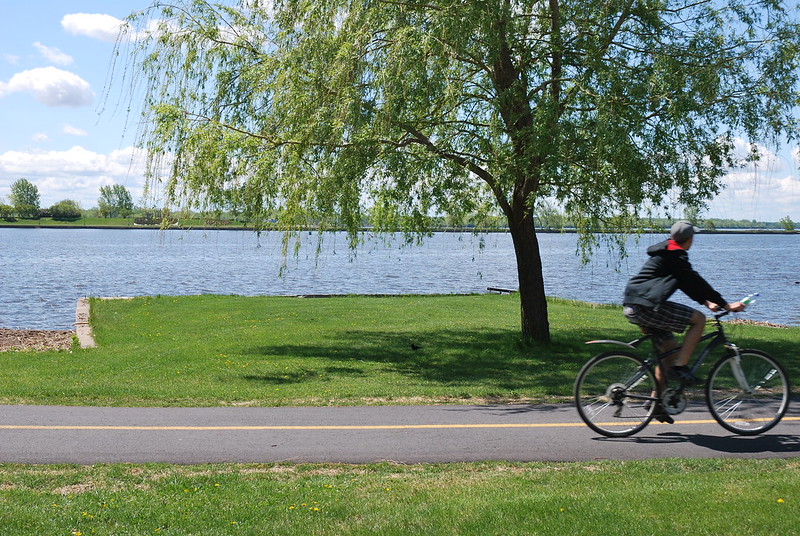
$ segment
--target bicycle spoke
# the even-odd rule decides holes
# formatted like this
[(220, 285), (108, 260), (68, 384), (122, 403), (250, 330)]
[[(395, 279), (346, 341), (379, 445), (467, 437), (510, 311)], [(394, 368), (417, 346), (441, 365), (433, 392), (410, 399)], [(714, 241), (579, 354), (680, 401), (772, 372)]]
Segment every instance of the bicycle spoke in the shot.
[(636, 356), (617, 353), (599, 355), (586, 364), (578, 375), (575, 386), (575, 400), (580, 416), (589, 427), (601, 434), (612, 437), (626, 436), (638, 432), (648, 423), (652, 415), (654, 403), (655, 381), (652, 374)]
[(733, 398), (729, 398), (722, 403), (717, 405), (718, 410), (723, 419), (728, 420), (734, 415), (741, 405), (741, 402), (735, 402)]
[(706, 393), (709, 410), (717, 421), (728, 430), (742, 435), (754, 435), (768, 430), (777, 424), (785, 413), (788, 407), (790, 392), (788, 379), (781, 365), (766, 353), (754, 350), (743, 350), (738, 354), (733, 354), (722, 359), (712, 368), (706, 388)]

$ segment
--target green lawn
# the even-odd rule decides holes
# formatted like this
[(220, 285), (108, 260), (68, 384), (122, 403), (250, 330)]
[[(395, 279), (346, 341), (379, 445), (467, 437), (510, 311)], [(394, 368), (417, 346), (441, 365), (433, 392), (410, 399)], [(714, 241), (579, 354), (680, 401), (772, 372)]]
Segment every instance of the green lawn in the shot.
[[(793, 460), (650, 460), (638, 462), (437, 464), (433, 465), (295, 465), (281, 464), (40, 466), (0, 464), (0, 533), (24, 535), (182, 535), (527, 535), (800, 535), (800, 462)], [(615, 307), (596, 307), (553, 299), (549, 305), (553, 343), (528, 346), (520, 344), (518, 296), (454, 296), (347, 297), (318, 299), (218, 296), (136, 298), (132, 300), (92, 300), (92, 323), (99, 348), (64, 352), (0, 352), (0, 403), (177, 406), (243, 405), (514, 402), (568, 400), (578, 367), (600, 348), (582, 344), (592, 338), (633, 339), (637, 334)], [(796, 354), (800, 330), (733, 325), (729, 335), (741, 345), (762, 348), (782, 359), (796, 385), (799, 369)]]
[[(553, 343), (527, 346), (520, 343), (517, 295), (473, 295), (469, 296), (417, 296), (320, 298), (211, 296), (137, 298), (133, 300), (91, 300), (92, 323), (99, 348), (58, 352), (0, 354), (0, 403), (112, 405), (122, 406), (317, 405), (555, 401), (569, 399), (577, 370), (599, 347), (587, 347), (583, 341), (595, 338), (632, 339), (638, 334), (615, 307), (596, 307), (553, 299), (549, 306)], [(800, 330), (737, 326), (731, 332), (742, 346), (756, 346), (779, 356), (790, 356), (800, 337)], [(798, 365), (795, 360), (784, 359), (792, 378), (797, 378)]]
[(800, 475), (798, 460), (671, 460), (632, 462), (602, 462), (559, 464), (477, 463), (403, 466), (388, 464), (357, 466), (335, 465), (217, 465), (172, 466), (164, 465), (28, 466), (0, 465), (0, 528), (8, 535), (237, 535), (503, 535), (709, 535), (796, 535), (800, 530)]

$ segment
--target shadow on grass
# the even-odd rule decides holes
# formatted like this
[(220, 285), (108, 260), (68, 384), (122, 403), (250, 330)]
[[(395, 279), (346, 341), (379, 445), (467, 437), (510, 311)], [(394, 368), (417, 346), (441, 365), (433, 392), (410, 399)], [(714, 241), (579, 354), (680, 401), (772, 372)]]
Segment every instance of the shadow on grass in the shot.
[[(521, 344), (518, 330), (487, 330), (476, 331), (438, 330), (430, 332), (404, 332), (384, 333), (359, 329), (335, 333), (328, 344), (315, 342), (258, 346), (244, 349), (242, 353), (258, 357), (305, 361), (305, 365), (292, 366), (290, 371), (245, 376), (246, 380), (280, 384), (358, 377), (383, 373), (403, 374), (410, 382), (496, 390), (500, 393), (535, 391), (560, 396), (570, 395), (575, 377), (584, 362), (604, 348), (585, 346), (585, 339), (598, 335), (590, 330), (570, 332), (567, 336), (555, 336), (551, 344)], [(608, 338), (630, 339), (630, 332), (607, 333)], [(322, 365), (311, 364), (320, 360), (329, 363)]]

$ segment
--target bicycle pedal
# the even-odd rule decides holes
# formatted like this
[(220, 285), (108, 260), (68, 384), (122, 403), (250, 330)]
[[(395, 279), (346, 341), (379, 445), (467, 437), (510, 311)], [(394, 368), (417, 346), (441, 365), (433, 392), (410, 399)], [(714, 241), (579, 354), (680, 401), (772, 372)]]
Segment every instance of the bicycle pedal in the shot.
[(658, 421), (662, 423), (669, 424), (674, 424), (674, 420), (667, 412), (663, 411), (662, 412), (654, 414), (654, 418)]

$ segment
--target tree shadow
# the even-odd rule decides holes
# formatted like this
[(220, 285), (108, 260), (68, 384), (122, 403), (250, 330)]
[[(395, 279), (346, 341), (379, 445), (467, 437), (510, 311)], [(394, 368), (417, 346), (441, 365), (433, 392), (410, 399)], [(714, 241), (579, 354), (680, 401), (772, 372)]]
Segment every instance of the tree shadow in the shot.
[[(572, 334), (569, 340), (556, 340), (552, 343), (526, 345), (521, 342), (518, 331), (490, 329), (466, 332), (458, 330), (413, 331), (385, 333), (357, 329), (346, 331), (337, 331), (329, 344), (299, 342), (246, 348), (241, 351), (256, 358), (260, 357), (279, 356), (294, 360), (307, 360), (309, 365), (286, 373), (277, 372), (261, 375), (249, 375), (246, 379), (271, 384), (294, 383), (317, 378), (322, 374), (330, 376), (353, 377), (382, 371), (400, 374), (414, 381), (427, 382), (447, 386), (480, 386), (505, 392), (523, 392), (536, 385), (538, 391), (562, 395), (569, 394), (576, 375), (583, 363), (598, 351), (583, 345), (583, 334)], [(321, 367), (312, 363), (321, 359), (330, 363)]]
[(329, 366), (318, 369), (303, 367), (290, 371), (285, 371), (266, 374), (249, 374), (241, 376), (244, 380), (257, 381), (273, 385), (287, 385), (313, 379), (319, 379), (328, 375), (344, 375), (352, 377), (363, 376), (367, 373), (363, 370), (355, 367), (337, 366)]

